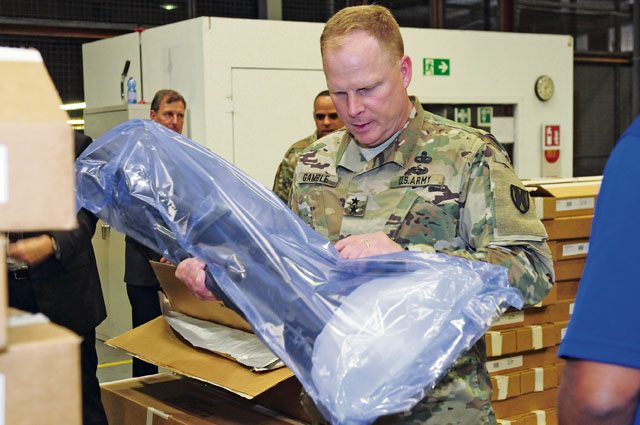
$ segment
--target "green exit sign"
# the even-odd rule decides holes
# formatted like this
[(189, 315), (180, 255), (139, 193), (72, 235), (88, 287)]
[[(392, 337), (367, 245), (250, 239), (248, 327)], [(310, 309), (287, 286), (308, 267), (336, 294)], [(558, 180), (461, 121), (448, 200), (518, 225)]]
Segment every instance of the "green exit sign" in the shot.
[(450, 59), (438, 58), (423, 58), (423, 75), (430, 76), (450, 76)]

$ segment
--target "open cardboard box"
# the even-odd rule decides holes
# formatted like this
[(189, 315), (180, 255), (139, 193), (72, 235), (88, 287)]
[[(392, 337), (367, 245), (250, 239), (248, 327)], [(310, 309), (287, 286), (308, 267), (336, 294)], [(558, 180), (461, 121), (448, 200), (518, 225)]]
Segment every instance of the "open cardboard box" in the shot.
[(579, 181), (563, 183), (545, 183), (536, 185), (531, 193), (533, 202), (535, 205), (536, 213), (540, 219), (551, 219), (562, 217), (576, 216), (593, 214), (601, 182), (597, 180), (595, 181)]
[[(206, 382), (222, 388), (249, 399), (262, 395), (292, 377), (293, 373), (285, 367), (263, 372), (253, 372), (248, 368), (232, 360), (202, 349), (195, 348), (174, 332), (162, 316), (152, 321), (107, 341), (108, 345), (122, 349), (141, 359), (182, 375)], [(245, 330), (250, 329), (249, 325), (235, 312), (225, 307), (220, 302), (199, 300), (188, 291), (174, 276), (175, 266), (157, 263), (152, 263), (160, 283), (175, 311)], [(297, 403), (300, 388), (298, 383), (298, 393), (291, 402)]]
[(8, 101), (0, 103), (0, 231), (68, 230), (76, 227), (73, 160), (75, 155), (72, 129), (67, 122), (68, 116), (60, 107), (61, 101), (40, 55), (37, 50), (0, 47), (0, 88)]
[(166, 373), (133, 378), (101, 384), (102, 401), (110, 424), (119, 425), (211, 425), (216, 424), (235, 425), (250, 424), (273, 425), (282, 425), (303, 424), (286, 417), (282, 417), (275, 412), (258, 405), (254, 402), (203, 383)]

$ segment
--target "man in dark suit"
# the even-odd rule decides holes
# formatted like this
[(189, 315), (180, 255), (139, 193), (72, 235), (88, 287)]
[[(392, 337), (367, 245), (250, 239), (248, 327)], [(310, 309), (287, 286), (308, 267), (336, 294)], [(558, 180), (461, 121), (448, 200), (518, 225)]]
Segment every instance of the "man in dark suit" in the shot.
[[(125, 260), (125, 273), (124, 280), (126, 284), (128, 297), (130, 301), (132, 312), (132, 327), (137, 327), (161, 315), (158, 293), (160, 289), (159, 283), (148, 261), (159, 261), (162, 256), (126, 235)], [(152, 101), (150, 109), (150, 119), (178, 133), (182, 133), (186, 105), (186, 101), (178, 92), (168, 89), (157, 91)], [(158, 367), (134, 357), (133, 361), (132, 372), (133, 377), (143, 376), (158, 373)]]
[[(40, 312), (46, 315), (51, 321), (75, 332), (82, 337), (81, 349), (81, 365), (83, 420), (83, 425), (107, 425), (107, 420), (100, 396), (100, 389), (96, 373), (98, 360), (95, 345), (96, 337), (95, 328), (106, 318), (106, 310), (91, 240), (96, 228), (97, 217), (83, 209), (77, 213), (78, 228), (71, 231), (57, 231), (30, 233), (10, 233), (8, 250), (9, 264), (8, 282), (10, 306), (34, 313)], [(75, 132), (76, 158), (91, 142), (91, 138)]]

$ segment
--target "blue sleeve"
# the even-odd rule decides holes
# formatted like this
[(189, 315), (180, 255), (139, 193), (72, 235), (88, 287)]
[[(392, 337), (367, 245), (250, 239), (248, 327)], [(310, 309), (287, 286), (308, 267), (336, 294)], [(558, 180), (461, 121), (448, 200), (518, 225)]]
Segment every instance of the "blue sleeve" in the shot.
[(640, 176), (638, 162), (640, 158), (640, 119), (637, 119), (623, 136), (608, 160), (592, 226), (587, 262), (580, 282), (573, 315), (559, 351), (559, 356), (609, 363), (627, 367), (640, 368), (640, 340), (638, 306), (640, 302), (640, 248), (640, 226), (637, 222), (640, 215)]

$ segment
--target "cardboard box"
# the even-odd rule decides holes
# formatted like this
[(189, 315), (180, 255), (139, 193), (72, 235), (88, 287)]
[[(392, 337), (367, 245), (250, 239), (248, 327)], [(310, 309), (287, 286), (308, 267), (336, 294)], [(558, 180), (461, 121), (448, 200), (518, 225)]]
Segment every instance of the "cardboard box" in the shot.
[(490, 329), (491, 330), (511, 329), (528, 325), (532, 325), (569, 320), (573, 310), (573, 301), (566, 300), (539, 307), (527, 307), (522, 310), (510, 309), (498, 319)]
[(570, 281), (560, 281), (556, 282), (554, 286), (556, 288), (557, 300), (574, 300), (577, 294), (579, 282), (579, 280), (572, 280)]
[(552, 388), (556, 388), (559, 382), (558, 375), (558, 367), (553, 363), (552, 365), (544, 365), (544, 366), (526, 370), (521, 372), (520, 380), (521, 384), (521, 394), (525, 394), (533, 392), (540, 392)]
[(533, 203), (535, 204), (536, 213), (540, 219), (551, 219), (562, 217), (585, 215), (593, 214), (600, 185), (600, 181), (587, 181), (583, 182), (576, 182), (548, 184), (545, 183), (537, 185), (531, 194)]
[(498, 425), (558, 425), (557, 414), (557, 410), (554, 408), (549, 408), (547, 409), (542, 409), (529, 412), (519, 415), (507, 418), (497, 420)]
[(496, 374), (490, 375), (493, 389), (492, 400), (503, 400), (514, 397), (533, 392), (540, 392), (548, 389), (557, 387), (559, 382), (559, 372), (560, 368), (555, 363), (538, 367), (502, 374)]
[(179, 374), (218, 386), (249, 399), (256, 397), (281, 382), (293, 376), (292, 372), (286, 367), (263, 372), (253, 372), (248, 368), (230, 359), (215, 354), (206, 350), (195, 348), (174, 333), (163, 317), (158, 317), (152, 321), (106, 341), (108, 345), (122, 349), (139, 358)]
[(485, 334), (486, 353), (488, 357), (497, 357), (509, 354), (515, 353), (518, 351), (517, 346), (517, 338), (516, 329), (509, 329), (505, 330), (489, 331)]
[(18, 49), (1, 47), (0, 52), (0, 74), (3, 78), (0, 83), (1, 90), (9, 100), (0, 107), (0, 231), (66, 230), (76, 227), (73, 162), (75, 155), (72, 129), (66, 122), (68, 116), (60, 107), (61, 101), (38, 52), (32, 49)]
[(517, 350), (520, 352), (539, 349), (556, 345), (560, 343), (560, 331), (557, 325), (553, 323), (527, 326), (516, 330), (517, 342)]
[(554, 262), (555, 279), (557, 283), (559, 281), (573, 280), (580, 279), (583, 271), (586, 259), (584, 258), (579, 258), (577, 259), (560, 261)]
[(71, 331), (50, 323), (25, 323), (17, 325), (12, 324), (18, 319), (24, 322), (31, 319), (35, 316), (12, 309), (8, 331), (8, 343), (6, 351), (0, 355), (0, 386), (1, 390), (0, 411), (4, 408), (3, 416), (5, 424), (16, 425), (47, 425), (54, 424), (77, 425), (82, 424), (81, 407), (81, 391), (79, 337)]
[(175, 278), (175, 266), (152, 261), (151, 265), (158, 279), (174, 310), (189, 316), (223, 325), (248, 332), (253, 332), (250, 324), (234, 311), (228, 308), (220, 301), (203, 301), (196, 298), (187, 288), (187, 287)]
[[(159, 366), (181, 375), (207, 383), (282, 412), (294, 417), (306, 417), (306, 412), (300, 407), (299, 396), (301, 387), (290, 370), (285, 367), (262, 372), (255, 372), (231, 359), (192, 346), (172, 330), (162, 316), (152, 321), (107, 341), (109, 345), (120, 348), (141, 359)], [(153, 263), (154, 270), (174, 310), (202, 319), (213, 321), (243, 330), (250, 327), (237, 313), (223, 306), (221, 302), (201, 301), (194, 297), (175, 277), (175, 267), (165, 264)]]
[(587, 256), (589, 244), (588, 238), (580, 238), (582, 239), (560, 240), (547, 242), (552, 253), (552, 257), (554, 261), (559, 261), (580, 258), (584, 258)]
[(556, 407), (557, 388), (553, 388), (540, 392), (534, 392), (520, 395), (520, 396), (508, 399), (495, 401), (492, 404), (497, 418), (506, 418), (527, 413), (536, 410), (544, 410)]
[(586, 216), (565, 217), (548, 220), (541, 220), (548, 234), (548, 241), (569, 239), (588, 238), (590, 235), (591, 226), (593, 218), (593, 215), (584, 215)]
[(520, 387), (520, 372), (512, 372), (514, 373), (500, 374), (490, 376), (491, 383), (493, 391), (491, 400), (493, 401), (506, 399), (519, 396), (521, 392)]
[(103, 403), (110, 424), (125, 425), (206, 425), (219, 424), (230, 425), (259, 424), (272, 425), (301, 423), (272, 411), (243, 398), (203, 383), (165, 373), (144, 377), (106, 383), (101, 385)]
[(536, 367), (541, 367), (545, 365), (564, 363), (563, 359), (558, 358), (557, 354), (558, 346), (553, 346), (544, 349), (519, 353), (518, 354), (489, 359), (486, 364), (490, 375), (501, 374), (524, 370)]
[(544, 324), (526, 326), (510, 329), (491, 331), (487, 332), (485, 336), (488, 357), (498, 357), (509, 354), (541, 349), (547, 347), (559, 344), (560, 340), (560, 329), (556, 323), (542, 323)]

